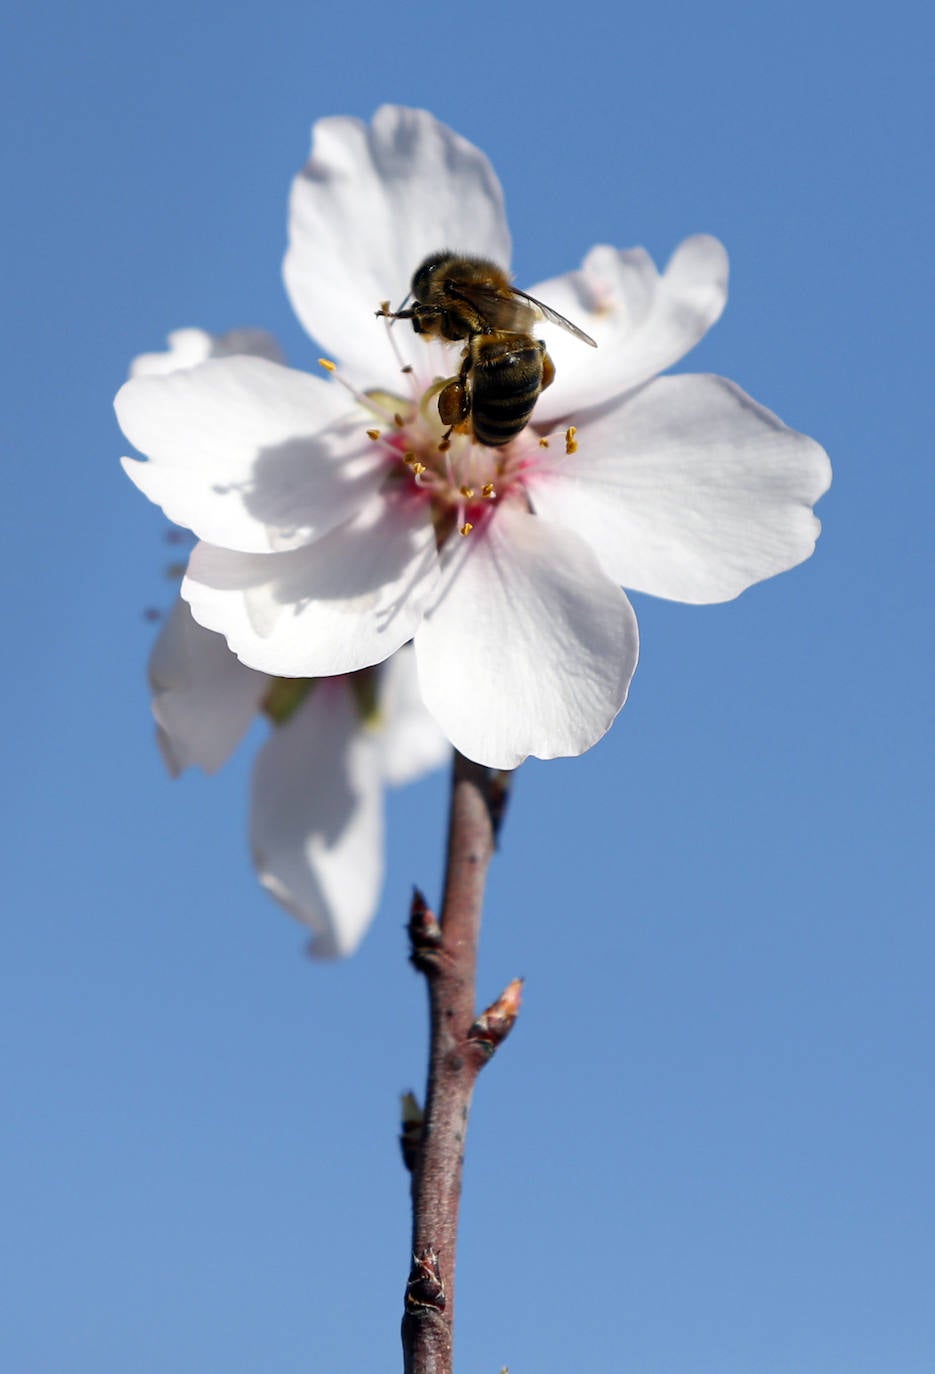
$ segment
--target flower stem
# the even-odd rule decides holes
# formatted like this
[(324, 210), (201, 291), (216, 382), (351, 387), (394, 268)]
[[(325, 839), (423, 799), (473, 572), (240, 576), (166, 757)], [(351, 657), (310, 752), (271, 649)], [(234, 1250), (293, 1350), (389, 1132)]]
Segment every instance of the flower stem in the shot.
[(475, 1010), (477, 949), (486, 874), (496, 843), (497, 779), (502, 789), (502, 777), (456, 753), (453, 766), (446, 873), (440, 922), (427, 908), (419, 893), (414, 897), (410, 928), (412, 962), (427, 978), (430, 1013), (430, 1055), (424, 1118), (412, 1176), (412, 1257), (402, 1328), (405, 1374), (451, 1374), (456, 1243), (463, 1160), (470, 1103), (478, 1072), (513, 1025), (518, 1009), (518, 983), (479, 1018)]

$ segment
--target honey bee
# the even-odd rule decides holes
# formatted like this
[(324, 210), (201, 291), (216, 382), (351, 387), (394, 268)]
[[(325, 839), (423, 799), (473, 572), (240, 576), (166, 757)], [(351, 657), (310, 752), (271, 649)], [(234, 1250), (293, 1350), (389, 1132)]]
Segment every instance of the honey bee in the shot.
[(429, 255), (413, 274), (409, 296), (415, 303), (391, 313), (385, 306), (377, 313), (391, 319), (410, 319), (415, 333), (452, 342), (465, 340), (460, 371), (439, 390), (437, 406), (444, 425), (464, 431), (471, 427), (478, 442), (493, 447), (503, 446), (517, 436), (529, 421), (539, 394), (554, 381), (555, 369), (543, 341), (534, 339), (530, 331), (539, 319), (556, 324), (592, 347), (598, 346), (592, 338), (548, 306), (514, 287), (503, 269), (488, 260), (461, 256), (447, 251)]

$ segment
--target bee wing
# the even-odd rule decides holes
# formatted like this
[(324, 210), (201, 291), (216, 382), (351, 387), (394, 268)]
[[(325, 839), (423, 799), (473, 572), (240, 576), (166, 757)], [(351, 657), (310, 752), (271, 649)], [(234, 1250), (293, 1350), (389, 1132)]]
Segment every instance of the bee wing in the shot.
[[(456, 283), (448, 282), (448, 289), (452, 295), (460, 297), (473, 306), (483, 317), (491, 328), (512, 332), (523, 332), (529, 328), (535, 319), (540, 318), (559, 326), (583, 342), (593, 347), (597, 347), (596, 341), (559, 313), (533, 297), (517, 288), (509, 286), (509, 295), (480, 283), (460, 281)], [(518, 318), (518, 311), (523, 312), (528, 318)]]
[(445, 284), (453, 297), (462, 299), (474, 308), (491, 329), (512, 332), (523, 332), (533, 324), (537, 314), (532, 303), (516, 299), (523, 294), (509, 288), (508, 292), (476, 282), (450, 281)]
[(540, 301), (517, 288), (511, 287), (511, 293), (526, 302), (546, 321), (559, 326), (583, 342), (593, 347), (597, 347), (596, 341), (566, 318)]

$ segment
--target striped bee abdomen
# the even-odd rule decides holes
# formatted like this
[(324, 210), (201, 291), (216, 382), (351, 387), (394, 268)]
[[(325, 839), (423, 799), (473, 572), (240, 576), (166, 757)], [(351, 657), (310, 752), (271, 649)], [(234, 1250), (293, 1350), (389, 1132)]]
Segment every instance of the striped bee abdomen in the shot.
[(543, 385), (543, 365), (545, 345), (527, 335), (503, 332), (477, 336), (471, 339), (471, 407), (475, 437), (478, 442), (493, 447), (505, 445), (518, 435), (527, 424)]

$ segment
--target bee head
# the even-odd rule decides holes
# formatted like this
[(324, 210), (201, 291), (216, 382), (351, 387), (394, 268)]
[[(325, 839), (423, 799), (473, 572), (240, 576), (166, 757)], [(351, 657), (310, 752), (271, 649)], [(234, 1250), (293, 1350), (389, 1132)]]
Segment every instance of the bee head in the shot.
[(452, 261), (453, 255), (447, 251), (442, 251), (431, 254), (425, 258), (413, 274), (410, 293), (415, 300), (421, 303), (427, 302), (431, 295), (433, 280), (440, 269)]

